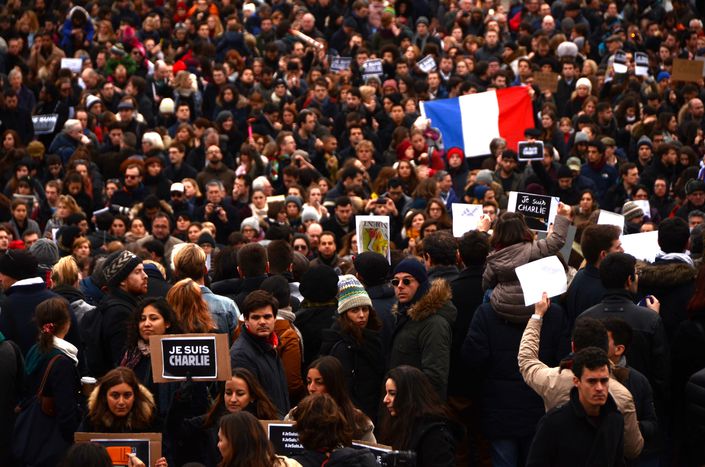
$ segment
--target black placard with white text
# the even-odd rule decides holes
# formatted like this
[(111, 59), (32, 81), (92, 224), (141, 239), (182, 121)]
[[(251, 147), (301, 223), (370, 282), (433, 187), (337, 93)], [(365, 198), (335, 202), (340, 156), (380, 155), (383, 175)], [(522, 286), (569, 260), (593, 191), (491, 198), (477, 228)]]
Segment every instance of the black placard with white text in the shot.
[(215, 337), (210, 336), (202, 337), (178, 338), (166, 338), (161, 340), (161, 345), (164, 364), (162, 376), (167, 379), (182, 379), (189, 376), (193, 378), (217, 378), (217, 353)]
[(532, 161), (539, 160), (543, 159), (543, 155), (544, 145), (542, 141), (522, 141), (518, 143), (518, 159), (521, 161)]
[(547, 231), (549, 227), (553, 222), (557, 213), (558, 203), (558, 198), (530, 193), (514, 192), (510, 192), (507, 209), (510, 212), (517, 212), (523, 214), (529, 228), (539, 231)]

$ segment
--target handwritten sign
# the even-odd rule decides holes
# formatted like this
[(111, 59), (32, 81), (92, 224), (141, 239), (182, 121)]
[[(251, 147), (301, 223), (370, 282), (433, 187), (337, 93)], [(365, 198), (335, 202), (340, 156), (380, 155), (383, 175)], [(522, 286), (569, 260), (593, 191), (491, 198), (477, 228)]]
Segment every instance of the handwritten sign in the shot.
[(649, 59), (647, 54), (643, 52), (637, 52), (634, 54), (635, 66), (635, 75), (638, 76), (644, 76), (644, 77), (649, 75)]
[(658, 242), (658, 231), (651, 231), (621, 236), (621, 242), (624, 252), (633, 256), (638, 260), (653, 262), (655, 259), (661, 252)]
[(359, 254), (368, 251), (375, 252), (385, 256), (391, 264), (390, 233), (390, 225), (388, 216), (356, 216), (356, 229), (358, 250)]
[(671, 81), (683, 81), (698, 82), (703, 76), (703, 69), (705, 62), (698, 60), (688, 60), (686, 59), (674, 58), (673, 61)]
[(73, 439), (77, 443), (94, 443), (103, 446), (106, 450), (114, 466), (127, 466), (128, 464), (130, 455), (135, 455), (142, 461), (151, 467), (155, 466), (157, 461), (161, 456), (162, 433), (94, 433), (76, 432)]
[(482, 215), (482, 205), (476, 204), (453, 203), (451, 207), (453, 222), (453, 236), (457, 238), (462, 237), (466, 232), (477, 229), (477, 226)]
[(541, 300), (543, 292), (547, 293), (549, 297), (554, 297), (564, 293), (567, 289), (567, 277), (563, 265), (560, 261), (557, 256), (551, 256), (516, 267), (515, 271), (523, 291), (525, 306), (533, 305)]
[(437, 65), (435, 59), (432, 55), (427, 55), (417, 62), (418, 68), (425, 73), (428, 73), (436, 69)]
[(81, 73), (82, 69), (83, 62), (81, 58), (62, 58), (60, 64), (60, 69), (69, 69), (73, 73)]
[(334, 72), (339, 72), (349, 70), (352, 62), (352, 57), (345, 57), (337, 56), (332, 58), (331, 64), (329, 69)]
[(599, 214), (597, 224), (602, 225), (614, 225), (618, 227), (622, 230), (624, 229), (625, 219), (623, 215), (602, 209)]
[(539, 231), (548, 231), (549, 227), (553, 222), (557, 213), (559, 199), (555, 197), (519, 192), (509, 192), (508, 209), (509, 212), (518, 212), (523, 214), (529, 228)]
[(152, 358), (153, 377), (155, 382), (172, 382), (178, 380), (186, 380), (190, 378), (197, 381), (208, 381), (227, 380), (231, 378), (230, 359), (227, 334), (185, 334), (176, 335), (150, 336), (150, 346)]
[(626, 52), (622, 50), (618, 50), (614, 55), (613, 67), (615, 74), (623, 74), (627, 73), (628, 69), (627, 62), (627, 57)]
[(554, 93), (557, 91), (558, 84), (559, 78), (559, 74), (552, 72), (533, 72), (533, 83), (537, 85), (542, 92), (547, 91)]
[(543, 141), (519, 141), (518, 144), (518, 159), (521, 161), (535, 161), (543, 159), (544, 151), (544, 145)]

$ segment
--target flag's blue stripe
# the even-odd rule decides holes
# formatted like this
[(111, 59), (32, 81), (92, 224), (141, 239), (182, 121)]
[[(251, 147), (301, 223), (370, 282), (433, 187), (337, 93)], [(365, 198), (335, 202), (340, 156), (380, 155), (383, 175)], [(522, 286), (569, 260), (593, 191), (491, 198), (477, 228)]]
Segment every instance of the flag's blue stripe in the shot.
[(444, 148), (447, 150), (453, 147), (458, 147), (464, 150), (464, 143), (462, 127), (462, 120), (458, 97), (454, 98), (431, 101), (424, 102), (424, 109), (427, 118), (431, 119), (431, 126), (439, 129), (443, 137)]

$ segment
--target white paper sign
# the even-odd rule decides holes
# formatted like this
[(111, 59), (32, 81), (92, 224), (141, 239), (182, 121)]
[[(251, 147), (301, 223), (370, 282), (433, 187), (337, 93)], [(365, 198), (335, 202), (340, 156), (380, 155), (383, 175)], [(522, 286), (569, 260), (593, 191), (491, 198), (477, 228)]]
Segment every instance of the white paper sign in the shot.
[(623, 235), (621, 238), (622, 247), (625, 253), (632, 255), (638, 260), (642, 260), (650, 262), (654, 261), (661, 251), (658, 242), (658, 231), (652, 231), (627, 235)]
[(651, 217), (650, 212), (650, 204), (648, 200), (633, 200), (632, 202), (636, 204), (639, 208), (641, 208), (644, 214), (644, 216)]
[(65, 68), (69, 70), (74, 73), (80, 73), (82, 70), (82, 64), (83, 62), (81, 58), (61, 58), (60, 68), (64, 69)]
[(429, 73), (437, 68), (436, 61), (432, 55), (427, 55), (417, 62), (419, 69), (425, 73)]
[(557, 256), (551, 256), (516, 267), (515, 271), (523, 291), (525, 306), (530, 306), (540, 301), (544, 292), (550, 297), (554, 297), (564, 293), (567, 289), (567, 277), (563, 265), (560, 261)]
[(453, 203), (451, 207), (452, 211), (453, 225), (453, 233), (454, 237), (459, 238), (465, 233), (472, 230), (476, 230), (479, 221), (482, 214), (482, 205), (478, 204), (473, 204)]
[(626, 52), (622, 50), (618, 50), (614, 55), (614, 59), (613, 66), (614, 72), (618, 74), (622, 74), (627, 73), (628, 69)]
[(599, 214), (597, 224), (602, 225), (614, 225), (618, 227), (622, 230), (624, 229), (625, 219), (623, 215), (602, 209)]

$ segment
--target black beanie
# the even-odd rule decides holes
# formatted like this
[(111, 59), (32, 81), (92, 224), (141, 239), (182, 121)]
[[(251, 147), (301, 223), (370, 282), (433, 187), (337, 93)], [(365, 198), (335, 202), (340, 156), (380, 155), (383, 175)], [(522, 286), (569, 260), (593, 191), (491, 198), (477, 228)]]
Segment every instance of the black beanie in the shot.
[(122, 281), (126, 279), (129, 275), (138, 265), (142, 263), (141, 259), (131, 252), (126, 250), (122, 250), (111, 254), (104, 263), (103, 274), (106, 284), (109, 286), (117, 287)]
[(0, 257), (0, 273), (17, 280), (21, 280), (36, 277), (38, 273), (38, 262), (35, 256), (27, 250), (9, 250)]
[(317, 303), (323, 303), (336, 300), (338, 290), (338, 276), (333, 268), (326, 265), (320, 265), (315, 267), (310, 268), (302, 277), (299, 289), (300, 293), (309, 301)]

